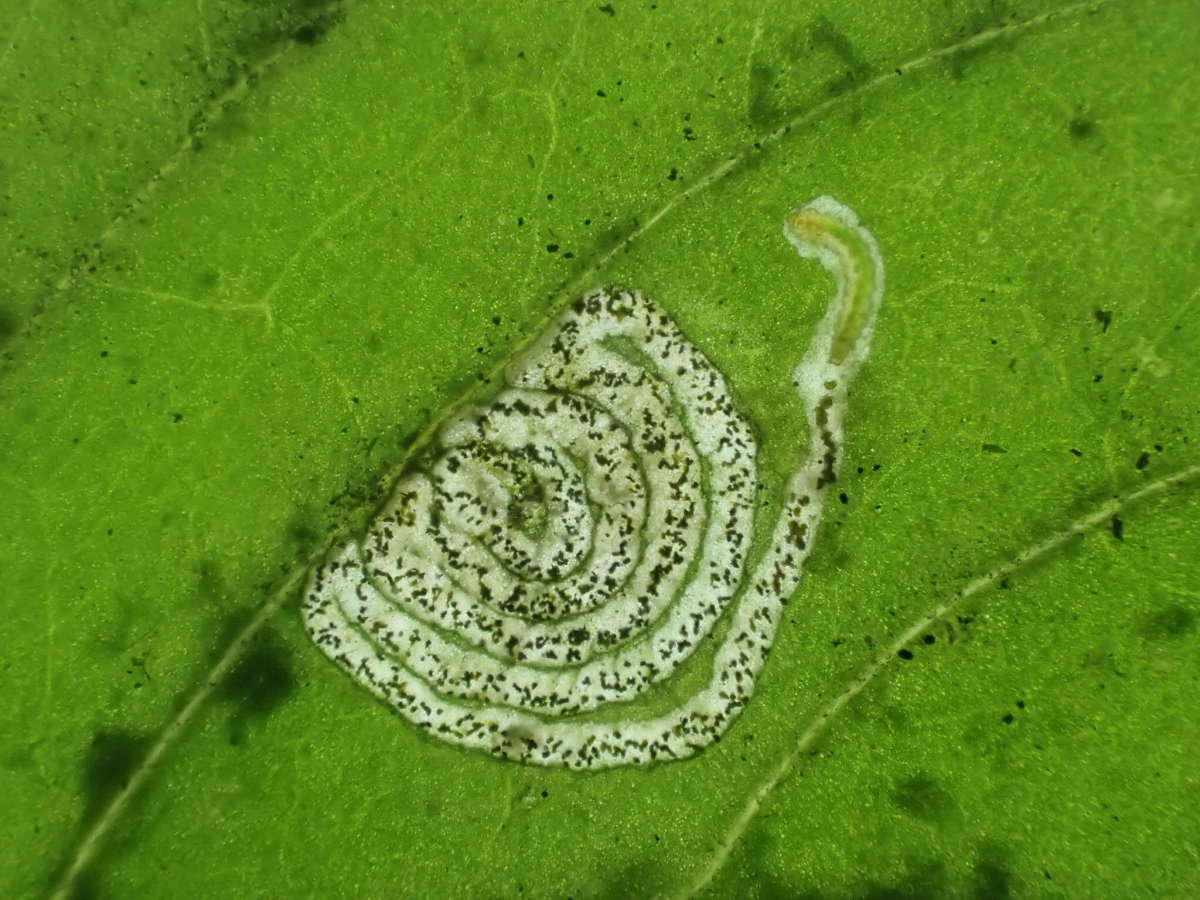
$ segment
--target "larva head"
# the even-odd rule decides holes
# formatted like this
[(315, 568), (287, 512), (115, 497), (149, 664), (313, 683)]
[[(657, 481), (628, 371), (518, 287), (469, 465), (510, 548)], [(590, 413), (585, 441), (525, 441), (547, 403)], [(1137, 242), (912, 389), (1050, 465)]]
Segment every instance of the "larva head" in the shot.
[(792, 210), (786, 217), (786, 226), (789, 233), (796, 238), (807, 243), (820, 245), (826, 243), (830, 231), (837, 226), (836, 220), (811, 205), (806, 205)]

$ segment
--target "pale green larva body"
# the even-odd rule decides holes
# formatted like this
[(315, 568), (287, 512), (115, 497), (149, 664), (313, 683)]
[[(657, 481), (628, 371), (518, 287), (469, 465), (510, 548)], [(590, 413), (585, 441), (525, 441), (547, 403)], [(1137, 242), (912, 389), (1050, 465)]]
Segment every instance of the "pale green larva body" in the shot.
[[(874, 240), (848, 208), (825, 196), (790, 213), (784, 230), (802, 255), (818, 258), (837, 277), (838, 289), (794, 377), (808, 410), (810, 449), (783, 489), (778, 515), (766, 523), (756, 512), (756, 447), (752, 429), (733, 404), (723, 375), (682, 334), (663, 310), (634, 290), (599, 289), (574, 303), (504, 369), (504, 386), (489, 402), (461, 410), (441, 426), (428, 453), (406, 469), (364, 536), (336, 549), (310, 578), (304, 601), (305, 624), (320, 649), (400, 714), (438, 739), (520, 762), (588, 768), (685, 758), (713, 742), (745, 706), (772, 644), (782, 609), (795, 590), (840, 459), (847, 384), (867, 351), (883, 287), (883, 264)], [(638, 698), (671, 679), (710, 635), (720, 644), (707, 654), (708, 679), (687, 696), (640, 713)], [(765, 550), (748, 563), (757, 529), (766, 531)]]
[[(784, 234), (803, 257), (817, 259), (836, 278), (837, 290), (821, 328), (830, 328), (828, 362), (845, 370), (856, 365), (868, 353), (876, 314), (882, 299), (884, 284), (883, 260), (874, 236), (862, 226), (852, 210), (830, 197), (822, 196), (790, 212), (785, 219)], [(819, 332), (813, 339), (812, 350), (824, 345), (824, 335)]]

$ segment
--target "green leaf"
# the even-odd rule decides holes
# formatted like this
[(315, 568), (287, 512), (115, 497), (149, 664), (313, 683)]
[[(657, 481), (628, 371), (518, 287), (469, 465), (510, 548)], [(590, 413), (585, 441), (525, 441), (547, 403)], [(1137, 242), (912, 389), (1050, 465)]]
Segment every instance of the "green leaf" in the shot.
[[(685, 893), (711, 870), (713, 896), (1179, 895), (1196, 882), (1200, 797), (1195, 708), (1200, 612), (1195, 489), (1170, 485), (966, 599), (893, 656), (894, 642), (938, 604), (1100, 507), (1200, 461), (1200, 292), (1196, 45), (1200, 16), (1192, 2), (873, 5), (644, 3), (512, 5), (242, 2), (70, 4), (47, 0), (8, 15), (0, 45), (0, 429), (3, 720), (0, 888), (7, 897), (47, 894), (86, 848), (80, 895), (621, 897)], [(719, 743), (688, 762), (589, 773), (521, 767), (435, 743), (387, 711), (311, 646), (288, 589), (336, 528), (366, 508), (415, 435), (582, 287), (631, 284), (662, 305), (728, 377), (781, 472), (804, 445), (803, 413), (788, 380), (832, 288), (827, 272), (798, 259), (780, 233), (786, 211), (822, 193), (852, 205), (880, 242), (889, 277), (873, 350), (854, 386), (842, 480), (751, 704)], [(864, 672), (872, 676), (810, 744), (796, 742)]]

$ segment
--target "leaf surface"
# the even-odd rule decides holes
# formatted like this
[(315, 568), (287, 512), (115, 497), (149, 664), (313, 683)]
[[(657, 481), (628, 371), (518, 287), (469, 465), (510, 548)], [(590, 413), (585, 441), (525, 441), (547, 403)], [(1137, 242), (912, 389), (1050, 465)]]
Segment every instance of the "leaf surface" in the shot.
[[(613, 897), (680, 891), (822, 705), (930, 606), (1108, 498), (1200, 460), (1200, 302), (1196, 8), (1187, 2), (1097, 3), (1023, 26), (1056, 6), (880, 3), (853, 13), (809, 3), (721, 4), (175, 4), (152, 14), (131, 3), (93, 3), (84, 17), (48, 0), (12, 17), (0, 46), (2, 411), (3, 749), (0, 883), (7, 897), (45, 894), (82, 836), (278, 579), (361, 503), (414, 434), (542, 323), (563, 284), (631, 284), (657, 300), (730, 379), (780, 471), (804, 441), (803, 415), (788, 380), (832, 287), (825, 271), (798, 259), (779, 233), (787, 209), (823, 193), (853, 205), (881, 243), (889, 279), (872, 355), (855, 385), (842, 483), (751, 705), (719, 744), (687, 763), (587, 774), (507, 765), (432, 742), (389, 713), (314, 650), (289, 604), (259, 633), (120, 820), (80, 885), (106, 896), (266, 896)], [(1194, 695), (1200, 671), (1196, 492), (1167, 490), (955, 611), (843, 712), (767, 800), (711, 887), (715, 897), (1180, 894), (1197, 881), (1200, 792)]]

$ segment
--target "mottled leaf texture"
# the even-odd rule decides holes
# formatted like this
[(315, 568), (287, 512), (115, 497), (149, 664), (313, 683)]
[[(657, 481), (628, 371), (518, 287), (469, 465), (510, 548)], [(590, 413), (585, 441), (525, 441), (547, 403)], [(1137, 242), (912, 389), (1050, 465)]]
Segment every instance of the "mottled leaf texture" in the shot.
[[(0, 894), (6, 897), (398, 897), (437, 898), (1186, 896), (1200, 883), (1200, 719), (1194, 714), (1200, 670), (1200, 499), (1200, 130), (1200, 8), (1191, 0), (699, 3), (432, 2), (29, 0), (0, 15), (0, 790)], [(875, 237), (888, 276), (869, 351), (848, 391), (840, 464), (753, 691), (727, 729), (685, 760), (591, 770), (525, 765), (437, 740), (378, 701), (312, 643), (301, 610), (308, 563), (366, 531), (399, 474), (431, 466), (436, 428), (493, 382), (575, 299), (601, 287), (650, 299), (721, 378), (757, 449), (754, 515), (771, 522), (813, 436), (793, 376), (837, 286), (831, 271), (798, 256), (782, 231), (788, 211), (819, 196), (837, 197)], [(533, 543), (568, 534), (524, 462), (504, 470), (521, 503), (504, 510)], [(599, 715), (612, 722), (673, 709), (702, 686), (718, 650), (699, 648), (699, 669)], [(727, 540), (761, 560), (772, 542), (756, 533)], [(837, 326), (850, 342), (862, 323), (852, 315)], [(716, 623), (714, 648), (737, 626)]]

